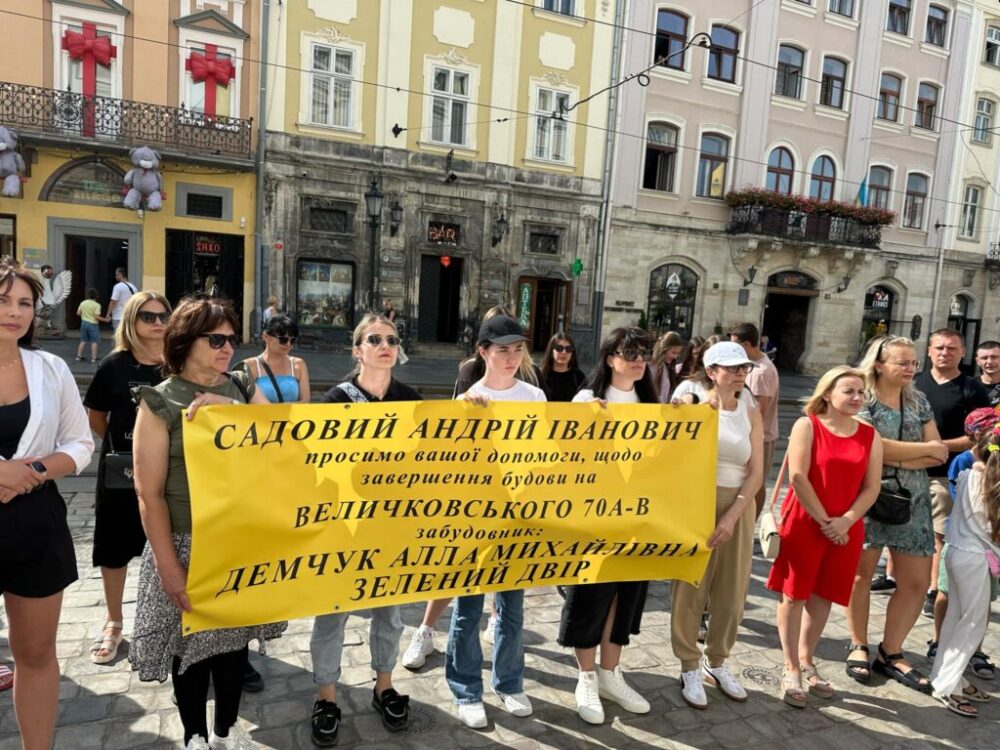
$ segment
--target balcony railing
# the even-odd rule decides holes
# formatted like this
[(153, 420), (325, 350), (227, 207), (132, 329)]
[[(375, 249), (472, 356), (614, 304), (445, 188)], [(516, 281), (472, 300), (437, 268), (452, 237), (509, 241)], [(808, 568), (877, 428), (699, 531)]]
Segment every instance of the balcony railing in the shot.
[(732, 234), (758, 234), (807, 243), (824, 243), (873, 249), (880, 248), (882, 225), (862, 223), (856, 219), (822, 214), (815, 214), (755, 205), (733, 206), (728, 232)]
[(993, 242), (988, 245), (985, 262), (986, 267), (994, 269), (1000, 268), (1000, 242)]
[(13, 128), (23, 135), (42, 134), (55, 138), (92, 140), (128, 147), (145, 145), (169, 153), (225, 157), (246, 160), (252, 159), (252, 120), (208, 115), (184, 109), (99, 96), (91, 96), (0, 81), (0, 123)]

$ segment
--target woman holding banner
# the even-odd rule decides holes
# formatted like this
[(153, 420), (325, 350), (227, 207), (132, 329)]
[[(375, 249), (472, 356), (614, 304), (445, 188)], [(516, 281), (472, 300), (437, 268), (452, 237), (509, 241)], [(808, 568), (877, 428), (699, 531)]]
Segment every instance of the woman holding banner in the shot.
[[(716, 526), (706, 543), (712, 552), (699, 588), (682, 581), (673, 581), (671, 629), (673, 652), (681, 662), (682, 697), (692, 708), (705, 709), (708, 703), (703, 681), (720, 689), (727, 698), (741, 702), (747, 699), (747, 692), (724, 663), (735, 643), (738, 627), (742, 618), (752, 564), (753, 534), (756, 517), (754, 497), (763, 480), (763, 431), (760, 413), (745, 396), (741, 396), (747, 375), (754, 365), (739, 344), (723, 340), (711, 346), (704, 354), (703, 386), (707, 389), (705, 402), (719, 410), (716, 510)], [(698, 642), (699, 624), (706, 606), (710, 617), (705, 639), (704, 660)]]
[[(182, 436), (182, 421), (192, 419), (200, 406), (214, 404), (268, 403), (245, 372), (227, 372), (238, 341), (239, 320), (230, 303), (214, 298), (182, 299), (163, 335), (163, 372), (167, 379), (155, 387), (143, 386), (138, 389), (140, 404), (133, 440), (136, 488), (148, 543), (144, 549), (138, 585), (134, 634), (129, 659), (143, 681), (172, 679), (187, 750), (243, 750), (256, 747), (237, 722), (249, 643), (280, 636), (287, 624), (209, 630), (184, 637), (181, 628), (181, 612), (192, 609), (185, 588), (191, 549), (191, 506)], [(214, 730), (209, 735), (206, 716), (209, 681), (214, 687), (215, 705)]]
[[(648, 588), (648, 581), (602, 583), (567, 586), (558, 637), (561, 646), (574, 648), (579, 671), (575, 695), (579, 717), (591, 724), (601, 724), (604, 720), (603, 697), (613, 701), (632, 713), (642, 714), (650, 712), (650, 703), (626, 682), (619, 663), (623, 647), (629, 644), (630, 635), (638, 635)], [(659, 403), (659, 395), (646, 366), (651, 356), (652, 342), (647, 332), (639, 328), (617, 328), (602, 343), (596, 366), (585, 387), (574, 397), (573, 402), (602, 401), (608, 403)], [(598, 670), (596, 658), (600, 645), (600, 665)]]
[[(392, 377), (392, 369), (398, 362), (401, 341), (395, 324), (385, 316), (369, 313), (354, 330), (352, 354), (357, 363), (350, 380), (333, 387), (320, 399), (325, 403), (349, 403), (417, 401), (422, 398), (418, 392)], [(318, 747), (331, 747), (337, 745), (342, 711), (336, 703), (336, 684), (340, 677), (347, 613), (332, 613), (316, 616), (310, 643), (314, 681), (318, 686), (311, 719), (311, 739)], [(398, 693), (392, 686), (392, 672), (397, 660), (403, 628), (398, 605), (371, 609), (370, 638), (371, 667), (377, 676), (371, 704), (380, 714), (383, 725), (390, 733), (406, 729), (409, 717), (408, 707), (409, 697)]]

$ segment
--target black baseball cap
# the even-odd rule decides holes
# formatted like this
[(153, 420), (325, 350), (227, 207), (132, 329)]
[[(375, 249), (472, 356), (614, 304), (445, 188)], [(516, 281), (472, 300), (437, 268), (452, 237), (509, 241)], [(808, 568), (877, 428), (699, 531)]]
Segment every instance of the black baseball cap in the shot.
[(478, 342), (480, 346), (486, 346), (490, 344), (505, 345), (527, 340), (527, 337), (523, 335), (521, 327), (515, 319), (502, 315), (498, 315), (484, 322), (479, 330)]

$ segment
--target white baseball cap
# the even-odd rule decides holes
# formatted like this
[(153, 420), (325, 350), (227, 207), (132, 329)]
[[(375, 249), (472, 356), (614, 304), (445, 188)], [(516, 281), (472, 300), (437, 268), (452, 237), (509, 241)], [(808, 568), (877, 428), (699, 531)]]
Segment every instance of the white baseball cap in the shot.
[(753, 361), (749, 359), (742, 345), (731, 341), (721, 341), (708, 348), (703, 357), (704, 366), (721, 366), (756, 365)]

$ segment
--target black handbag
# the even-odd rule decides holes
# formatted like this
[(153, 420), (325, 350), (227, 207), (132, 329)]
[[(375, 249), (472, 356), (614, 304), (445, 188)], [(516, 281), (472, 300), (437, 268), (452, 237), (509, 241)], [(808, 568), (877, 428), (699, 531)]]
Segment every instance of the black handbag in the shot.
[(134, 491), (134, 468), (132, 452), (115, 452), (111, 438), (109, 425), (107, 436), (110, 448), (109, 452), (104, 455), (102, 463), (103, 469), (103, 485), (105, 489), (120, 490), (126, 489)]
[[(883, 478), (881, 489), (874, 503), (865, 514), (874, 520), (886, 525), (903, 525), (909, 522), (911, 517), (911, 492), (900, 484), (898, 469), (894, 469), (892, 476)], [(900, 393), (900, 414), (899, 441), (902, 441), (905, 410), (902, 393)]]

